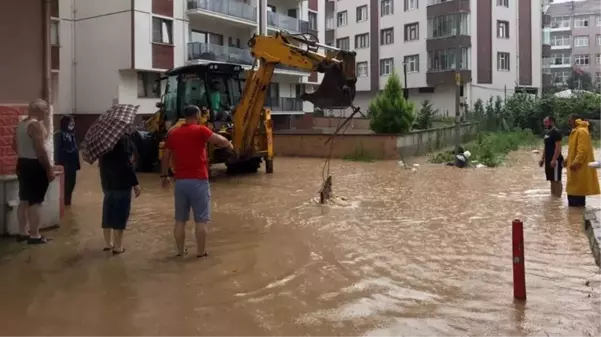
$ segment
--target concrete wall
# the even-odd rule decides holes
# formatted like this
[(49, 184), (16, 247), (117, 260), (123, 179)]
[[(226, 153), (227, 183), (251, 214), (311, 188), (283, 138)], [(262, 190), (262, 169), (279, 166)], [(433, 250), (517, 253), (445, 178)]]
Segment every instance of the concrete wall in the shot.
[[(405, 156), (420, 155), (444, 147), (453, 145), (454, 137), (454, 126), (411, 132), (405, 135), (361, 134), (346, 135), (335, 137), (335, 144), (331, 155), (336, 158), (351, 156), (358, 152), (363, 152), (377, 159), (397, 159), (401, 155)], [(325, 157), (329, 156), (330, 146), (324, 144), (331, 135), (315, 133), (288, 133), (276, 132), (274, 141), (275, 153), (279, 156), (320, 157)], [(478, 132), (478, 123), (468, 123), (461, 126), (461, 135), (464, 140), (468, 139)]]

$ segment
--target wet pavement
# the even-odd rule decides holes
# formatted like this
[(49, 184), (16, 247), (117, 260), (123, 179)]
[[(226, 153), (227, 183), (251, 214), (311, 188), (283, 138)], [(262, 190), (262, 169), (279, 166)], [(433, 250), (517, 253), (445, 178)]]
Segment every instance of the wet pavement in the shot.
[[(326, 207), (314, 203), (321, 180), (322, 159), (277, 158), (274, 175), (259, 174), (241, 177), (217, 177), (212, 184), (213, 210), (208, 259), (198, 260), (192, 255), (184, 260), (173, 259), (171, 192), (160, 190), (158, 175), (140, 175), (144, 195), (135, 201), (130, 225), (125, 238), (126, 252), (116, 257), (101, 251), (103, 243), (100, 225), (101, 196), (97, 168), (88, 166), (80, 173), (72, 208), (68, 211), (62, 228), (47, 234), (54, 239), (49, 245), (33, 247), (0, 241), (0, 331), (5, 335), (437, 335), (600, 335), (600, 276), (582, 229), (581, 213), (568, 209), (565, 200), (550, 197), (547, 185), (532, 153), (523, 152), (512, 156), (511, 167), (465, 170), (422, 163), (417, 172), (400, 168), (396, 162), (361, 163), (338, 161), (332, 163), (335, 193), (348, 199)], [(528, 301), (524, 304), (514, 303), (512, 296), (511, 220), (517, 216), (524, 221)], [(189, 250), (194, 251), (191, 230), (187, 237)]]

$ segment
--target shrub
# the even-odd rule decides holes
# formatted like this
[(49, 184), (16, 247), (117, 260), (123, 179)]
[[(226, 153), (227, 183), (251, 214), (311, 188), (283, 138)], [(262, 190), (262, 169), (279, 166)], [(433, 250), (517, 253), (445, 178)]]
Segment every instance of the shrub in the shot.
[(379, 93), (369, 106), (370, 115), (370, 126), (373, 131), (377, 133), (391, 133), (396, 134), (406, 132), (410, 130), (415, 119), (414, 108), (413, 103), (406, 101), (403, 97), (401, 84), (397, 74), (394, 71), (389, 77), (383, 92)]
[(422, 107), (417, 115), (415, 127), (419, 129), (428, 129), (432, 128), (433, 122), (435, 117), (438, 113), (438, 109), (433, 109), (432, 104), (427, 100), (422, 101)]

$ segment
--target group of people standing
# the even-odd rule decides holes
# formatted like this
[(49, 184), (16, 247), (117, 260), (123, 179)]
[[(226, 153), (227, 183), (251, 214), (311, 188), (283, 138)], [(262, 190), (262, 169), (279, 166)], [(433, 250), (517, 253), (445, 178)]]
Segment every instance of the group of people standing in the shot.
[(550, 115), (544, 119), (544, 124), (548, 131), (544, 138), (544, 150), (538, 165), (545, 168), (546, 179), (550, 182), (552, 195), (560, 197), (563, 191), (562, 180), (562, 169), (567, 168), (567, 179), (566, 190), (569, 207), (584, 207), (586, 203), (586, 196), (601, 194), (596, 169), (588, 166), (588, 164), (595, 161), (591, 136), (589, 130), (589, 123), (576, 115), (570, 115), (568, 121), (571, 131), (568, 140), (568, 152), (565, 160), (562, 154), (562, 134), (558, 129), (554, 118)]
[[(175, 217), (174, 235), (178, 256), (183, 256), (187, 253), (184, 247), (186, 222), (192, 209), (196, 226), (197, 257), (204, 257), (208, 255), (206, 251), (206, 227), (210, 219), (210, 192), (207, 149), (207, 143), (220, 147), (232, 148), (230, 141), (199, 123), (201, 110), (196, 106), (189, 106), (184, 109), (185, 123), (169, 132), (165, 141), (165, 149), (161, 165), (161, 182), (163, 187), (168, 188), (171, 184), (171, 178), (175, 178), (174, 195)], [(17, 237), (18, 242), (26, 241), (30, 244), (42, 244), (50, 241), (40, 234), (40, 207), (43, 202), (50, 183), (55, 179), (55, 172), (50, 160), (49, 141), (49, 103), (40, 99), (34, 101), (29, 105), (27, 117), (17, 125), (16, 131), (13, 141), (13, 148), (18, 157), (16, 170), (19, 184), (19, 194), (18, 219), (20, 232)], [(132, 202), (132, 196), (137, 197), (142, 193), (133, 164), (134, 146), (129, 134), (124, 134), (112, 149), (99, 158), (99, 166), (101, 185), (103, 190), (102, 225), (105, 243), (103, 250), (118, 254), (124, 253), (123, 234), (129, 219)], [(70, 205), (77, 178), (77, 171), (81, 168), (79, 151), (75, 135), (75, 119), (68, 115), (62, 117), (59, 131), (54, 134), (54, 162), (64, 168), (64, 201), (66, 206)]]

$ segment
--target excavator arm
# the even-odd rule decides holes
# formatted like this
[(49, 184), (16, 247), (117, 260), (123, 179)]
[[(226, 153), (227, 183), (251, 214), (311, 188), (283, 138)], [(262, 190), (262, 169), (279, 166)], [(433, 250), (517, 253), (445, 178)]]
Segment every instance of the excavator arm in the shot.
[[(317, 107), (324, 109), (343, 109), (351, 106), (355, 96), (355, 87), (357, 79), (355, 72), (355, 52), (342, 50), (323, 45), (303, 34), (297, 35), (277, 33), (273, 36), (254, 36), (249, 42), (251, 53), (258, 62), (259, 68), (249, 72), (240, 102), (235, 110), (234, 116), (233, 147), (239, 151), (238, 156), (244, 156), (252, 146), (253, 138), (260, 121), (268, 87), (271, 82), (275, 68), (279, 64), (310, 72), (324, 73), (324, 78), (315, 92), (311, 93), (304, 93), (300, 98), (312, 103)], [(318, 53), (319, 47), (329, 50), (324, 54)]]

